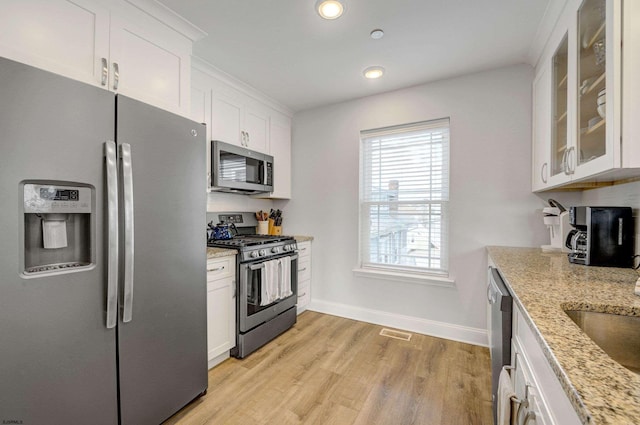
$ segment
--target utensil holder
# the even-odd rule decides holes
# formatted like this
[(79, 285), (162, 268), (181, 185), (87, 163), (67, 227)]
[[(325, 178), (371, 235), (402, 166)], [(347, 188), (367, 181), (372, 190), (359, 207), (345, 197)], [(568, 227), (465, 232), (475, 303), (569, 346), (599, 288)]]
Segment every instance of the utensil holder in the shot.
[(268, 235), (269, 233), (269, 222), (267, 221), (258, 221), (256, 232), (259, 235)]
[(282, 235), (282, 226), (273, 226), (272, 229), (272, 235)]
[(273, 229), (275, 220), (270, 218), (269, 220), (268, 218), (268, 233), (269, 235), (273, 235)]

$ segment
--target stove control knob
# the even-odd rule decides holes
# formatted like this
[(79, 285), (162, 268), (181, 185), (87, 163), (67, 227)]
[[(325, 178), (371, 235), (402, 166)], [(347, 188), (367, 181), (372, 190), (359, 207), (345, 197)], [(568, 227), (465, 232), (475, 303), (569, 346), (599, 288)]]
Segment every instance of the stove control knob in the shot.
[(266, 255), (266, 251), (263, 249), (261, 250), (260, 250), (258, 254), (260, 255), (258, 256), (264, 256)]
[(279, 251), (278, 247), (273, 247), (271, 250), (272, 253), (278, 253)]
[(283, 247), (283, 251), (285, 251), (285, 252), (289, 250), (289, 245), (284, 245)]
[(250, 257), (253, 258), (255, 258), (259, 256), (259, 253), (257, 251), (253, 251), (250, 253)]

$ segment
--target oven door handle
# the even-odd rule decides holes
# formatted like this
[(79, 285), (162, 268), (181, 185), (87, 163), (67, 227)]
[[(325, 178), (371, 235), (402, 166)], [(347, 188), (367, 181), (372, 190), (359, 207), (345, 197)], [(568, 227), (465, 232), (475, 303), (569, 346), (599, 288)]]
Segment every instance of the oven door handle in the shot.
[[(249, 264), (248, 267), (251, 270), (258, 270), (264, 268), (264, 264), (266, 261), (270, 261), (271, 260), (266, 260), (264, 261), (259, 263), (253, 264)], [(298, 255), (296, 254), (292, 255), (290, 257), (292, 261), (298, 259)], [(278, 257), (281, 258), (283, 257)]]

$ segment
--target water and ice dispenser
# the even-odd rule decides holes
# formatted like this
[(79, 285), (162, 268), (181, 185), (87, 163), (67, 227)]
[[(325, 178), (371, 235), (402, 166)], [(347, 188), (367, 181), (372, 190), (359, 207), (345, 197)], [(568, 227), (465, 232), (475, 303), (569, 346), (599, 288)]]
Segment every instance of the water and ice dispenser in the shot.
[(77, 271), (90, 267), (95, 263), (94, 244), (94, 228), (95, 190), (92, 186), (75, 184), (73, 185), (38, 182), (21, 184), (23, 195), (24, 225), (23, 233), (24, 239), (23, 273), (27, 276), (35, 276), (43, 274)]

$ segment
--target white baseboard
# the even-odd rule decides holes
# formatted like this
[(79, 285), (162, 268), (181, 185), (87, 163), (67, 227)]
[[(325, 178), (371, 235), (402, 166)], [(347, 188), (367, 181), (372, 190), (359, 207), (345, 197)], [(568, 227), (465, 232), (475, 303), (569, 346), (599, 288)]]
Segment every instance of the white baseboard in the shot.
[(382, 311), (369, 309), (343, 304), (320, 300), (312, 299), (307, 309), (313, 311), (395, 328), (441, 338), (452, 340), (485, 347), (488, 347), (488, 337), (486, 329), (468, 327), (414, 317), (401, 315)]
[(211, 369), (230, 357), (230, 355), (229, 351), (226, 351), (221, 354), (213, 358), (208, 360), (208, 369)]

